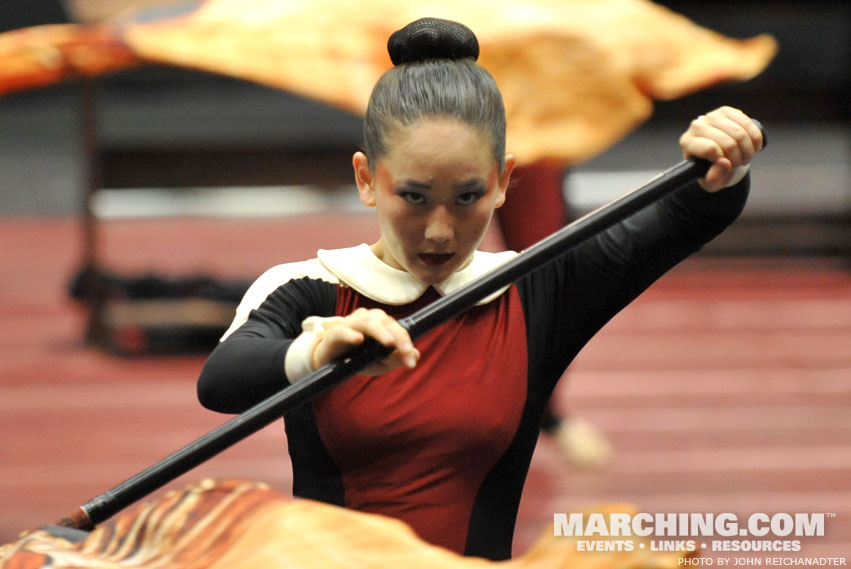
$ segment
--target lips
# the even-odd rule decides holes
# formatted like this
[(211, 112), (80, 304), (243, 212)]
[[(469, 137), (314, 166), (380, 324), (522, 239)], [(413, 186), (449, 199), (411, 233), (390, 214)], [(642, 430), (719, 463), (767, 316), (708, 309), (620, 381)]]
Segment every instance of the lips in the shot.
[(432, 266), (438, 266), (444, 264), (450, 260), (454, 255), (453, 253), (420, 253), (419, 256), (420, 259), (424, 264)]

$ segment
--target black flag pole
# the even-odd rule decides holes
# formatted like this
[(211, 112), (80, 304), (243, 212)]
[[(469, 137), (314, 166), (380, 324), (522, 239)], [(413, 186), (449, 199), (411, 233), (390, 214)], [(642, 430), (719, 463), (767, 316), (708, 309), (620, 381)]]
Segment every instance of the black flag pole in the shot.
[[(137, 501), (280, 418), (286, 413), (369, 366), (388, 356), (392, 349), (369, 340), (345, 357), (314, 372), (295, 384), (289, 386), (124, 482), (91, 500), (57, 524), (68, 527), (90, 529)], [(644, 185), (593, 211), (535, 244), (458, 291), (443, 297), (400, 321), (414, 339), (472, 307), (480, 300), (514, 282), (525, 275), (555, 259), (574, 246), (687, 184), (704, 176), (711, 164), (701, 159), (689, 158), (666, 170)]]

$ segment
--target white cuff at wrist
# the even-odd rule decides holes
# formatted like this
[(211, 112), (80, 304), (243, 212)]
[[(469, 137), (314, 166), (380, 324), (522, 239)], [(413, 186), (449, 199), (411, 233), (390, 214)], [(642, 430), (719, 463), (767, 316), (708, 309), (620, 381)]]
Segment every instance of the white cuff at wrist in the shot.
[(330, 317), (326, 318), (311, 316), (304, 320), (302, 324), (302, 333), (292, 341), (288, 349), (285, 359), (284, 372), (289, 382), (293, 384), (303, 379), (315, 370), (312, 366), (313, 356), (316, 346), (324, 334), (326, 323), (341, 321), (343, 317)]
[(737, 184), (745, 177), (749, 170), (750, 166), (751, 165), (747, 164), (738, 167), (734, 172), (732, 178), (724, 188), (731, 187)]

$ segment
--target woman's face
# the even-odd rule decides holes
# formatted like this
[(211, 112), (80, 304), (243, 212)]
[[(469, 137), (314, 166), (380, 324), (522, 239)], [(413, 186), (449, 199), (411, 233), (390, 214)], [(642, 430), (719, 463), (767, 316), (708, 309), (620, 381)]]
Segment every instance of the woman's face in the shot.
[(424, 283), (435, 284), (444, 281), (454, 272), (466, 267), (483, 238), (495, 209), (503, 204), (514, 159), (509, 154), (502, 172), (493, 156), (488, 135), (464, 123), (449, 119), (435, 118), (423, 120), (411, 126), (398, 129), (389, 139), (388, 152), (370, 170), (365, 154), (356, 153), (353, 160), (361, 201), (366, 205), (377, 209), (380, 238), (372, 247), (373, 252), (388, 265), (411, 273)]

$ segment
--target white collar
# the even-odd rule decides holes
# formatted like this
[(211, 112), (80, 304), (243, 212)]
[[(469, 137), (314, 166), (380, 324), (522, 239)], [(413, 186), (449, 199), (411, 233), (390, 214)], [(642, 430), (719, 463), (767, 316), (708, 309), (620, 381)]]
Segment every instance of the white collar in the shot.
[[(370, 299), (389, 305), (402, 305), (411, 303), (421, 296), (429, 286), (410, 273), (389, 266), (378, 258), (367, 244), (362, 244), (355, 247), (331, 250), (319, 250), (317, 256), (321, 264), (344, 284)], [(454, 273), (446, 280), (433, 287), (442, 295), (449, 295), (518, 254), (512, 251), (493, 253), (476, 251), (470, 264), (463, 269)], [(476, 304), (485, 304), (500, 296), (508, 287), (506, 286), (481, 300)]]

